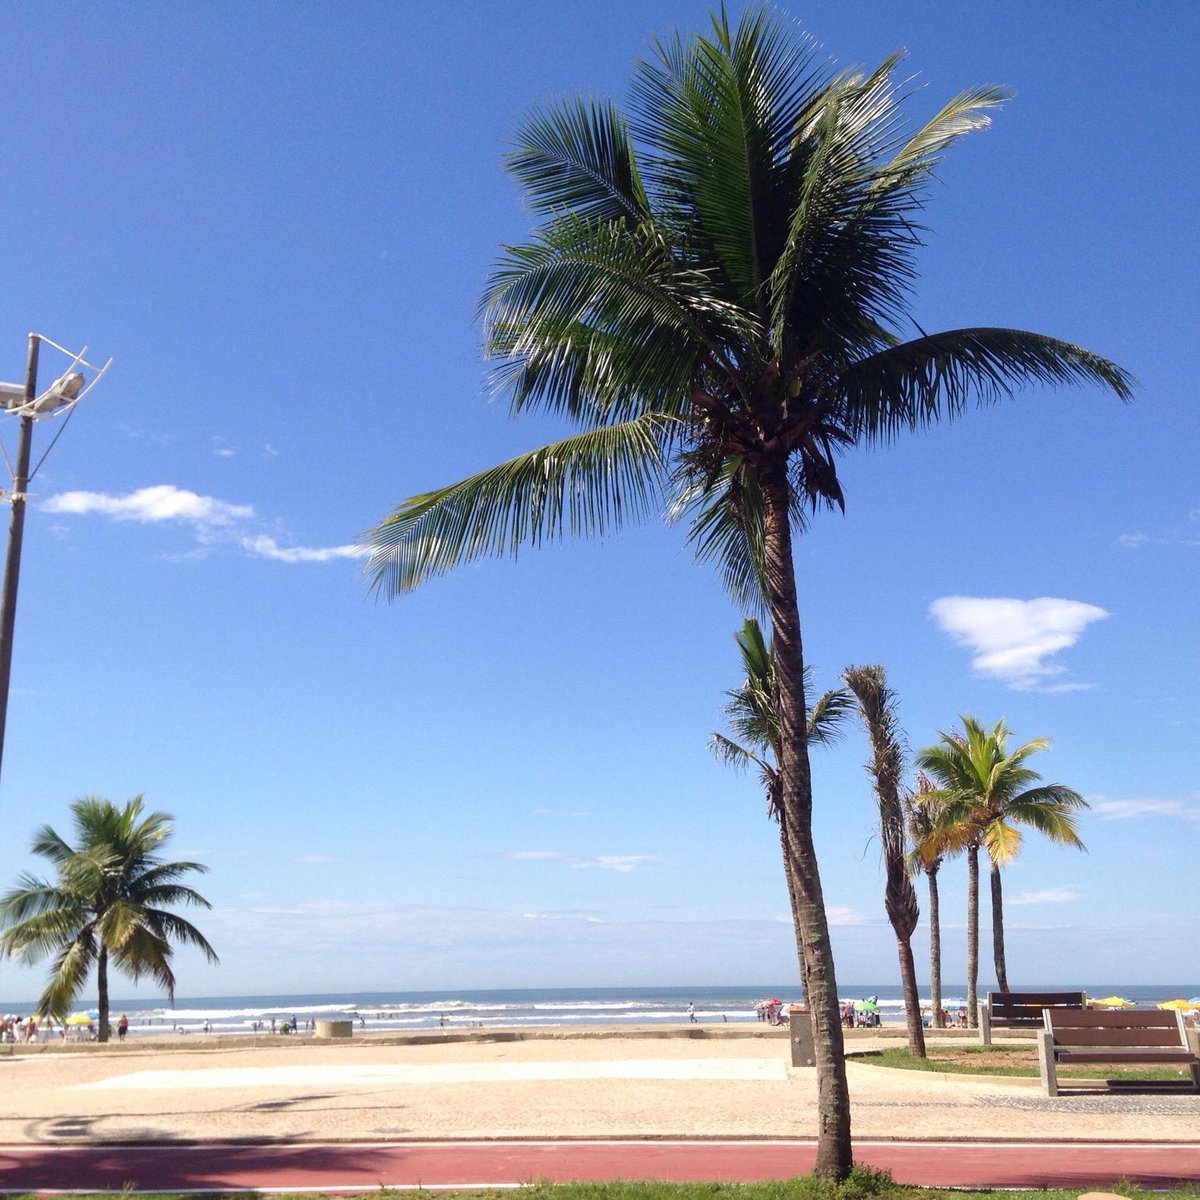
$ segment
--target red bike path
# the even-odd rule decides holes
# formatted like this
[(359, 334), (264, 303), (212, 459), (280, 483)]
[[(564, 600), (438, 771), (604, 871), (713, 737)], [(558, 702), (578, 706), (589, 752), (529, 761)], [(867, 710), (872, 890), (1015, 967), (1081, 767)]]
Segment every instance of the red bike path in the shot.
[[(432, 1189), (517, 1186), (537, 1180), (568, 1181), (647, 1179), (682, 1181), (757, 1181), (789, 1178), (812, 1170), (816, 1143), (806, 1140), (548, 1140), (340, 1143), (260, 1143), (109, 1145), (27, 1145), (0, 1147), (0, 1190), (11, 1192), (65, 1190), (193, 1191), (256, 1190), (376, 1190), (381, 1187)], [(1108, 1186), (1123, 1178), (1151, 1188), (1200, 1181), (1200, 1143), (1108, 1142), (932, 1142), (856, 1141), (855, 1162), (890, 1171), (898, 1182), (934, 1186), (1031, 1188)]]

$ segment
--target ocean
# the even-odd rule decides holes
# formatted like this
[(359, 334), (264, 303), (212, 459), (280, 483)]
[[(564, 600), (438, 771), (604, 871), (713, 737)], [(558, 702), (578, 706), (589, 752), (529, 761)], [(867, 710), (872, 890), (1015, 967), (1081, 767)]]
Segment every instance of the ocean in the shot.
[[(113, 1022), (123, 1012), (129, 1016), (129, 1034), (195, 1033), (250, 1034), (296, 1018), (302, 1031), (308, 1021), (319, 1019), (351, 1019), (356, 1028), (371, 1032), (407, 1032), (440, 1028), (517, 1028), (539, 1026), (579, 1027), (593, 1025), (686, 1025), (691, 1003), (700, 1024), (756, 1022), (755, 1003), (772, 997), (788, 1003), (799, 999), (795, 985), (758, 985), (747, 987), (593, 988), (440, 991), (178, 998), (173, 1007), (152, 999), (114, 999), (110, 1005)], [(1084, 989), (1089, 996), (1119, 995), (1146, 1009), (1171, 998), (1200, 996), (1200, 983), (1138, 986), (1092, 985)], [(899, 986), (870, 984), (841, 987), (843, 1001), (877, 997), (884, 1023), (903, 1021), (903, 1003)], [(965, 1004), (965, 984), (944, 987), (943, 1004), (952, 1010)], [(33, 1011), (32, 1000), (17, 1002), (0, 1001), (0, 1013), (22, 1015)], [(83, 994), (74, 1011), (94, 1013), (94, 995)], [(1022, 984), (1022, 990), (1050, 990), (1068, 985)]]

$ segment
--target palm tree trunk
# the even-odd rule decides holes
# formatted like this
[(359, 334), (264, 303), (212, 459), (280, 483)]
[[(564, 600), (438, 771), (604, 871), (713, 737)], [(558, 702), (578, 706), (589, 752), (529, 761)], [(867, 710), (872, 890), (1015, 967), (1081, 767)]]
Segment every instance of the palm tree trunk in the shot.
[(913, 952), (910, 939), (897, 933), (897, 943), (901, 981), (905, 1004), (908, 1045), (910, 1057), (924, 1059), (926, 1055), (926, 1050)]
[(938, 867), (927, 870), (929, 895), (930, 957), (931, 1002), (933, 1027), (940, 1029), (944, 1027), (942, 996), (940, 930), (940, 903), (937, 880)]
[(979, 930), (979, 846), (973, 843), (967, 849), (968, 877), (967, 950), (967, 1014), (969, 1027), (977, 1029), (978, 1023), (977, 993), (978, 989)]
[(108, 956), (106, 947), (102, 944), (99, 949), (97, 964), (98, 1002), (98, 1041), (105, 1044), (109, 1039), (109, 1001), (107, 971)]
[(782, 815), (797, 902), (798, 936), (803, 950), (805, 986), (812, 1024), (818, 1084), (818, 1137), (814, 1174), (839, 1181), (847, 1177), (853, 1165), (850, 1106), (834, 963), (816, 856), (811, 834), (812, 790), (807, 748), (807, 723), (803, 673), (803, 654), (788, 510), (789, 486), (784, 461), (760, 467), (763, 507), (766, 589), (778, 670), (781, 740)]
[(780, 824), (780, 836), (783, 866), (793, 923), (800, 981), (803, 1003), (808, 1004), (808, 990), (805, 972), (805, 962), (803, 946), (800, 937), (801, 922), (798, 893), (791, 866), (786, 825), (781, 815)]
[(991, 862), (990, 870), (993, 944), (994, 962), (998, 989), (1002, 992), (1009, 991), (1006, 969), (1003, 917), (1002, 885), (1000, 868), (997, 863)]

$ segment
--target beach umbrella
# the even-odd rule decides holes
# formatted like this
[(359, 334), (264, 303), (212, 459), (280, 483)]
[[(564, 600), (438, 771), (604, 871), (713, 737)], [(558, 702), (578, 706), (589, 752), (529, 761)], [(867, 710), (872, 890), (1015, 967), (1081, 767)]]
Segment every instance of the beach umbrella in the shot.
[(1159, 1003), (1156, 1007), (1161, 1010), (1174, 1010), (1189, 1011), (1200, 1006), (1190, 1000), (1181, 998), (1177, 998), (1165, 1002)]
[(855, 1001), (855, 1009), (863, 1011), (875, 1011), (878, 1006), (877, 1001), (870, 999)]
[(1103, 998), (1089, 998), (1087, 1002), (1089, 1007), (1106, 1008), (1131, 1008), (1135, 1007), (1134, 1003), (1116, 995)]
[(67, 1017), (65, 1023), (70, 1025), (91, 1024), (96, 1019), (86, 1013), (76, 1013)]
[(780, 999), (776, 997), (769, 997), (766, 1002), (767, 1004), (778, 1005), (782, 1003)]

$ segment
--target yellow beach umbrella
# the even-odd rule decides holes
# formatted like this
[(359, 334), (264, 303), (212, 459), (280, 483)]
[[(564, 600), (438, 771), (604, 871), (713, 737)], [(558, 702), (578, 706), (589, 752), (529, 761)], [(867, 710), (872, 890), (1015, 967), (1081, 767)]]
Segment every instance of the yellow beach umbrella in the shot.
[(1189, 1011), (1195, 1009), (1200, 1008), (1200, 1004), (1194, 1002), (1187, 999), (1177, 998), (1165, 1002), (1159, 1003), (1156, 1007), (1161, 1010), (1176, 1010)]
[(1103, 1008), (1132, 1008), (1136, 1006), (1133, 1003), (1121, 997), (1115, 995), (1103, 998), (1089, 998), (1087, 1002), (1090, 1007)]
[(85, 1013), (77, 1013), (71, 1015), (66, 1018), (65, 1023), (72, 1025), (80, 1025), (93, 1024), (96, 1019)]

